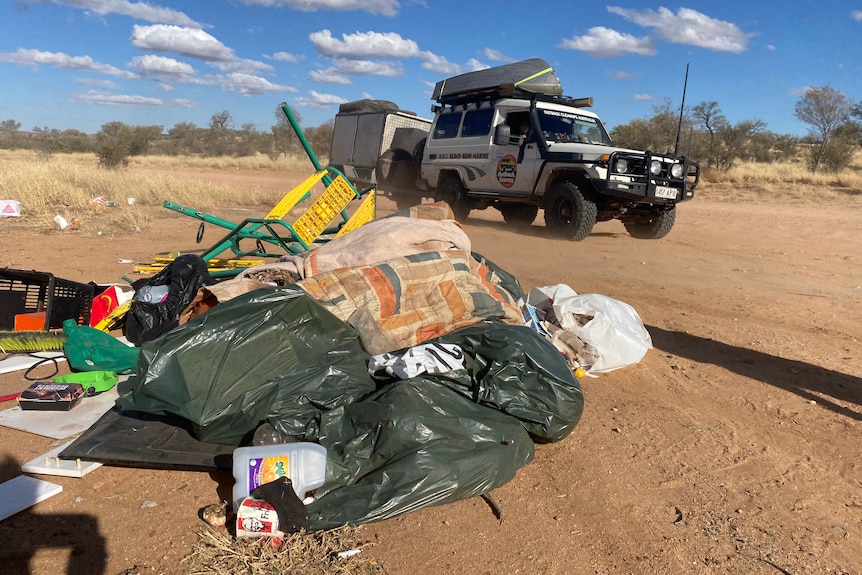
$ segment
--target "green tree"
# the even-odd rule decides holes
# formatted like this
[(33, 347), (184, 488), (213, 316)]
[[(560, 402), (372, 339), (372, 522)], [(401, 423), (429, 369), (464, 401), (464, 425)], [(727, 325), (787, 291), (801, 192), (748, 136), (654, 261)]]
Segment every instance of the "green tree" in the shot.
[(0, 122), (0, 131), (3, 135), (5, 140), (4, 145), (11, 149), (16, 149), (18, 140), (18, 131), (20, 130), (21, 124), (13, 119), (8, 119)]
[(128, 128), (129, 132), (128, 136), (129, 140), (129, 155), (132, 156), (146, 155), (152, 143), (160, 139), (162, 134), (162, 126), (152, 125), (154, 126), (134, 126)]
[(226, 110), (212, 115), (209, 125), (209, 129), (206, 136), (206, 153), (211, 156), (223, 156), (229, 153), (233, 119), (230, 113)]
[(716, 141), (716, 136), (720, 130), (725, 130), (729, 125), (729, 123), (715, 101), (709, 102), (702, 102), (693, 107), (691, 112), (692, 120), (695, 126), (704, 129), (708, 135), (707, 146), (704, 159), (708, 166), (715, 166), (718, 162), (718, 149)]
[(318, 158), (328, 158), (331, 151), (331, 143), (334, 130), (334, 118), (325, 121), (321, 126), (307, 128), (303, 131), (305, 138)]
[[(298, 152), (301, 146), (292, 127), (279, 105), (274, 112), (275, 114), (276, 124), (271, 127), (272, 137), (272, 147), (270, 153), (271, 159), (276, 159), (282, 155)], [(291, 106), (289, 108), (297, 123), (301, 125), (301, 116)]]
[(132, 146), (132, 130), (122, 122), (116, 121), (103, 124), (96, 136), (96, 153), (99, 159), (99, 165), (104, 168), (115, 169), (127, 166)]
[(812, 173), (816, 172), (825, 156), (832, 153), (829, 149), (831, 143), (838, 135), (839, 128), (848, 121), (851, 114), (854, 110), (854, 103), (838, 90), (826, 85), (826, 86), (808, 88), (795, 106), (795, 114), (797, 118), (810, 126), (809, 132), (815, 140), (815, 144), (808, 148), (809, 155), (808, 162), (809, 168)]
[(179, 122), (168, 131), (169, 150), (174, 154), (191, 155), (195, 155), (201, 153), (203, 148), (202, 144), (203, 140), (203, 130), (191, 122)]

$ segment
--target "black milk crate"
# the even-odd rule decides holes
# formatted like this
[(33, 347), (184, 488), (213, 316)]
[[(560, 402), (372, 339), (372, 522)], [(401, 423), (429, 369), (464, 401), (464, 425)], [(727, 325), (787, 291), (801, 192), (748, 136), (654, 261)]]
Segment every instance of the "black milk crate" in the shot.
[(75, 319), (79, 325), (88, 325), (94, 293), (94, 285), (80, 283), (56, 277), (51, 273), (3, 268), (0, 272), (0, 329), (14, 330), (15, 316), (19, 314), (42, 312), (46, 314), (44, 330), (60, 329), (66, 319)]

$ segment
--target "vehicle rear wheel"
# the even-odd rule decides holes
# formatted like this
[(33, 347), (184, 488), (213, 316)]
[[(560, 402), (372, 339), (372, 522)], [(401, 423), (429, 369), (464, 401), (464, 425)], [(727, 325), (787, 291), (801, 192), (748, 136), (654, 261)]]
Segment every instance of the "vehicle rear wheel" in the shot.
[(636, 218), (624, 220), (623, 223), (628, 233), (633, 237), (640, 239), (660, 239), (666, 236), (671, 230), (675, 222), (676, 210), (675, 206), (667, 210), (648, 212), (643, 213)]
[(499, 209), (506, 223), (513, 226), (530, 226), (535, 219), (538, 213), (538, 206), (527, 204), (502, 204)]
[(444, 201), (448, 203), (454, 214), (456, 219), (460, 221), (465, 220), (471, 210), (469, 200), (466, 196), (466, 191), (460, 179), (457, 175), (450, 175), (445, 177), (438, 186), (435, 198), (439, 201)]
[(597, 218), (597, 207), (594, 201), (585, 196), (574, 182), (568, 181), (558, 182), (553, 186), (545, 199), (544, 206), (544, 215), (546, 227), (554, 233), (575, 241), (583, 240), (590, 235)]

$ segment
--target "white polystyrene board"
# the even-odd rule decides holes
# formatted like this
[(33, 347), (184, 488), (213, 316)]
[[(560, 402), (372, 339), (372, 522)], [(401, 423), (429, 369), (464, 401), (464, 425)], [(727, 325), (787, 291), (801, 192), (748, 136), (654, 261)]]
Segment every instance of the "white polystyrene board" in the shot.
[(42, 356), (37, 358), (29, 355), (14, 355), (0, 361), (0, 374), (9, 373), (29, 368), (46, 358), (53, 359), (59, 362), (65, 362), (66, 358), (63, 352), (38, 352)]
[(9, 517), (59, 493), (63, 490), (63, 486), (24, 475), (22, 475), (0, 484), (0, 521), (4, 520)]
[(81, 478), (103, 464), (97, 462), (85, 461), (78, 459), (74, 460), (60, 459), (59, 454), (75, 440), (72, 440), (38, 457), (22, 466), (23, 471), (29, 473), (45, 475), (51, 475)]
[(92, 397), (84, 397), (70, 411), (55, 411), (23, 410), (18, 406), (0, 411), (0, 425), (31, 433), (56, 439), (65, 439), (79, 434), (87, 430), (103, 415), (113, 407), (118, 397), (117, 387)]

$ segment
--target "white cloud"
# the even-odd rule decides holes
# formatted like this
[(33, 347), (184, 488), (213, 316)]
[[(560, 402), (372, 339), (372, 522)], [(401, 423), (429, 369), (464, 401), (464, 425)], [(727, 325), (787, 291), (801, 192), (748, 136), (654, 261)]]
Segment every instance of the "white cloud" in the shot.
[(195, 70), (190, 64), (178, 61), (172, 58), (153, 55), (145, 55), (133, 58), (129, 65), (133, 68), (137, 69), (142, 76), (150, 76), (164, 79), (169, 78), (181, 79), (185, 77), (192, 76), (196, 74)]
[(858, 21), (862, 21), (862, 11), (858, 10), (856, 10), (851, 12), (851, 16), (854, 20)]
[(237, 60), (227, 61), (211, 62), (212, 65), (226, 72), (237, 72), (260, 71), (270, 71), (274, 69), (272, 65), (266, 63), (248, 59), (235, 59)]
[(77, 102), (115, 107), (136, 106), (158, 106), (169, 107), (190, 108), (195, 105), (187, 99), (164, 100), (159, 98), (148, 97), (136, 95), (121, 95), (95, 91), (91, 90), (84, 94), (75, 95), (71, 100)]
[(771, 45), (767, 45), (766, 48), (768, 51), (772, 52), (776, 51), (776, 47), (775, 46), (770, 44)]
[(386, 16), (393, 16), (397, 14), (401, 4), (396, 0), (241, 0), (248, 5), (258, 5), (268, 7), (286, 7), (290, 9), (308, 12), (320, 10), (347, 11), (363, 10), (373, 14), (378, 14)]
[(64, 53), (60, 53), (21, 48), (12, 53), (0, 53), (0, 62), (4, 62), (35, 67), (44, 64), (59, 69), (94, 72), (122, 78), (137, 78), (136, 74), (122, 70), (110, 65), (100, 63), (87, 56), (70, 56)]
[(309, 73), (308, 79), (315, 82), (331, 84), (349, 85), (352, 81), (334, 67), (331, 67), (323, 70), (314, 70)]
[(399, 64), (395, 64), (388, 62), (377, 62), (366, 60), (356, 60), (340, 58), (333, 59), (334, 67), (340, 72), (347, 75), (371, 75), (387, 77), (396, 77), (404, 75), (403, 67)]
[(76, 81), (81, 84), (85, 85), (94, 86), (104, 89), (109, 90), (113, 90), (119, 88), (119, 85), (114, 82), (110, 80), (100, 80), (88, 78), (77, 78)]
[(358, 32), (354, 34), (342, 34), (342, 40), (335, 39), (327, 28), (310, 34), (309, 39), (314, 47), (319, 53), (330, 56), (339, 56), (349, 58), (402, 58), (419, 56), (420, 52), (417, 43), (411, 40), (406, 40), (396, 33)]
[(646, 56), (654, 55), (656, 51), (653, 41), (647, 36), (638, 38), (629, 34), (624, 34), (609, 28), (598, 26), (589, 29), (587, 34), (583, 36), (576, 36), (562, 41), (559, 46), (560, 48), (582, 51), (595, 58), (619, 57), (627, 52)]
[(461, 73), (461, 67), (458, 65), (450, 62), (444, 57), (435, 55), (431, 52), (423, 52), (419, 55), (422, 61), (422, 68), (436, 73), (448, 75), (456, 75)]
[(237, 59), (232, 49), (227, 47), (211, 35), (200, 29), (161, 24), (150, 26), (134, 25), (130, 43), (141, 49), (154, 52), (169, 52), (210, 62), (225, 61), (233, 61)]
[(467, 61), (466, 66), (469, 71), (476, 71), (490, 68), (490, 66), (476, 59), (471, 59)]
[(507, 56), (498, 50), (486, 47), (482, 52), (482, 55), (489, 60), (499, 62), (513, 62), (514, 58)]
[(637, 101), (651, 101), (657, 99), (656, 97), (648, 94), (634, 94), (631, 98)]
[(264, 78), (250, 74), (236, 73), (231, 74), (216, 76), (216, 84), (223, 89), (229, 91), (237, 92), (244, 95), (260, 95), (272, 92), (296, 92), (296, 88), (271, 83)]
[(677, 43), (695, 46), (717, 51), (740, 53), (747, 49), (748, 39), (753, 35), (744, 33), (733, 23), (714, 19), (692, 9), (680, 8), (676, 14), (667, 8), (661, 7), (657, 11), (649, 10), (635, 10), (612, 6), (607, 6), (608, 11), (644, 27), (653, 28), (660, 39), (670, 43)]
[(298, 62), (304, 59), (306, 57), (303, 55), (292, 54), (287, 52), (280, 51), (275, 53), (270, 56), (265, 56), (266, 58), (278, 61), (285, 62)]
[(347, 102), (347, 99), (331, 94), (325, 94), (319, 93), (313, 90), (309, 90), (309, 97), (298, 97), (295, 99), (295, 103), (300, 106), (316, 108), (326, 108), (335, 105), (339, 105)]
[(607, 71), (607, 76), (612, 79), (619, 80), (623, 80), (632, 79), (636, 77), (636, 75), (629, 72), (623, 71)]
[(109, 14), (118, 14), (149, 22), (182, 25), (180, 26), (202, 27), (202, 25), (189, 17), (185, 14), (176, 10), (159, 6), (154, 6), (145, 2), (132, 2), (125, 0), (54, 0), (57, 2), (80, 9), (101, 16), (105, 16)]

